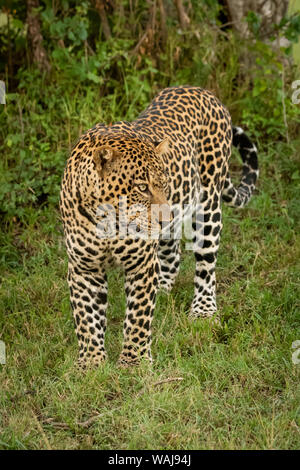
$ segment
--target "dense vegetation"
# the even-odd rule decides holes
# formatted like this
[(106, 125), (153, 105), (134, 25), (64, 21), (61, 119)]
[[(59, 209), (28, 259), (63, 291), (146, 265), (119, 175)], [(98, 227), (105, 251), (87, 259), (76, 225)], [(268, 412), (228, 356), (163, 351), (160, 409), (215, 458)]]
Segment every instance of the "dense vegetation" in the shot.
[[(111, 449), (298, 448), (300, 440), (299, 391), (298, 387), (300, 366), (292, 363), (292, 342), (300, 338), (299, 317), (299, 193), (300, 107), (292, 102), (292, 82), (300, 77), (291, 55), (292, 45), (299, 35), (299, 15), (284, 19), (264, 38), (260, 16), (250, 12), (247, 17), (250, 35), (244, 39), (231, 27), (225, 2), (192, 0), (184, 4), (186, 17), (181, 17), (173, 1), (106, 1), (104, 10), (99, 10), (100, 1), (40, 1), (37, 12), (45, 57), (42, 62), (35, 60), (29, 31), (28, 6), (31, 2), (5, 1), (0, 16), (0, 78), (6, 82), (6, 105), (0, 105), (0, 266), (0, 336), (7, 346), (7, 364), (0, 367), (0, 448), (106, 448)], [(110, 360), (103, 368), (82, 376), (74, 366), (77, 347), (70, 310), (66, 275), (67, 263), (58, 211), (59, 184), (68, 153), (78, 136), (95, 123), (135, 119), (160, 89), (177, 84), (190, 84), (210, 88), (230, 110), (234, 122), (246, 129), (258, 145), (261, 173), (256, 196), (242, 212), (224, 207), (224, 227), (217, 272), (219, 306), (223, 325), (214, 327), (200, 321), (191, 324), (186, 316), (193, 289), (193, 256), (186, 252), (176, 285), (171, 295), (160, 294), (155, 316), (153, 352), (155, 363), (152, 369), (119, 370), (114, 365), (120, 349), (125, 301), (119, 271), (113, 271), (109, 278), (110, 294), (107, 343)], [(232, 172), (238, 179), (240, 161), (233, 155)]]

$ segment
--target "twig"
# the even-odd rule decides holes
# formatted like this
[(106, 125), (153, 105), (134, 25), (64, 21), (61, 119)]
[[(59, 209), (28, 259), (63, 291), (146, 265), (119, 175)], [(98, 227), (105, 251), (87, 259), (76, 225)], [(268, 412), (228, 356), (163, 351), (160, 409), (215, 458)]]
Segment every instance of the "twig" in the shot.
[(54, 418), (47, 418), (42, 421), (44, 425), (45, 424), (51, 424), (53, 427), (61, 429), (68, 430), (70, 429), (70, 426), (63, 422), (58, 422), (54, 421)]
[(98, 419), (105, 415), (107, 413), (99, 413), (92, 416), (85, 421), (81, 422), (77, 422), (76, 424), (81, 427), (86, 428), (88, 427), (94, 422)]
[(105, 8), (103, 0), (94, 0), (95, 7), (100, 17), (104, 35), (106, 40), (108, 40), (111, 36), (111, 32), (107, 17), (106, 15)]
[(77, 422), (76, 425), (80, 426), (85, 428), (90, 426), (93, 422), (107, 414), (112, 413), (122, 408), (120, 407), (109, 410), (104, 411), (106, 412), (98, 413), (92, 416), (85, 421), (81, 422)]
[[(83, 428), (87, 428), (97, 420), (102, 417), (109, 413), (112, 413), (121, 408), (113, 408), (115, 409), (105, 411), (101, 413), (97, 413), (93, 415), (86, 420), (81, 422), (76, 422), (75, 421), (74, 426), (78, 426)], [(54, 418), (50, 417), (48, 418), (42, 418), (41, 420), (43, 424), (50, 424), (50, 425), (59, 429), (70, 430), (72, 430), (72, 427), (67, 424), (68, 423), (54, 421)]]
[(131, 52), (132, 55), (135, 55), (139, 50), (141, 46), (148, 37), (149, 35), (149, 41), (153, 36), (154, 29), (155, 27), (156, 7), (156, 1), (154, 1), (152, 5), (150, 7), (149, 15), (149, 19), (147, 24), (145, 33), (144, 33), (140, 39), (137, 44)]
[(183, 30), (184, 30), (188, 27), (190, 23), (190, 19), (185, 11), (184, 7), (182, 3), (182, 0), (175, 0), (175, 4), (177, 11), (181, 28)]
[(160, 13), (160, 14), (161, 34), (164, 45), (165, 44), (168, 36), (166, 24), (166, 13), (164, 5), (163, 0), (158, 0), (158, 2)]
[(133, 50), (132, 50), (131, 54), (134, 55), (137, 53), (142, 44), (145, 40), (146, 39), (148, 34), (148, 30), (146, 30), (146, 31), (140, 39), (139, 41)]
[(171, 382), (176, 381), (181, 381), (185, 379), (182, 377), (175, 377), (171, 378), (173, 377), (165, 379), (164, 379), (160, 381), (154, 383), (153, 386), (157, 386), (162, 384)]

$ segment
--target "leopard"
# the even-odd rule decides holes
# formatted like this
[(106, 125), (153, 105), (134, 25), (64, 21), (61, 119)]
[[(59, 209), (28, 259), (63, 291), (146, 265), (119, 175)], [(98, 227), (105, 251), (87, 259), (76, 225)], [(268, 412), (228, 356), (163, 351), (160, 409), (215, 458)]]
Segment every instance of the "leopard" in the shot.
[[(195, 260), (194, 283), (194, 296), (187, 314), (190, 320), (220, 319), (216, 301), (216, 264), (222, 228), (222, 201), (233, 207), (244, 207), (254, 193), (259, 173), (257, 148), (242, 128), (232, 125), (230, 113), (213, 92), (199, 87), (184, 85), (163, 89), (134, 121), (120, 121), (107, 125), (100, 122), (82, 135), (74, 146), (67, 161), (62, 179), (60, 195), (60, 211), (68, 260), (68, 281), (71, 303), (79, 349), (78, 365), (81, 369), (102, 364), (107, 358), (105, 346), (108, 300), (107, 273), (116, 266), (120, 266), (125, 278), (126, 310), (123, 326), (123, 343), (117, 364), (123, 367), (138, 365), (144, 360), (151, 362), (152, 325), (157, 296), (160, 289), (170, 292), (173, 287), (180, 267), (182, 235), (163, 236), (167, 228), (182, 226), (185, 216), (184, 207), (190, 208), (187, 217), (191, 222), (191, 242)], [(232, 146), (238, 149), (242, 162), (240, 182), (237, 187), (230, 178), (229, 165)]]

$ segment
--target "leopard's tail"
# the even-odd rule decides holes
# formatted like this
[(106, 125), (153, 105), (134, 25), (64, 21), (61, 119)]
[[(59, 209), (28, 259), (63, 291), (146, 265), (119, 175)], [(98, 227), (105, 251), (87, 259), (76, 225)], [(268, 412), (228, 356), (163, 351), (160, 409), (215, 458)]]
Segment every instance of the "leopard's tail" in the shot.
[(229, 174), (227, 175), (222, 195), (222, 199), (231, 206), (236, 207), (242, 207), (246, 205), (252, 196), (259, 173), (258, 167), (257, 148), (241, 128), (233, 126), (233, 144), (239, 151), (243, 161), (242, 178), (238, 188), (234, 187)]

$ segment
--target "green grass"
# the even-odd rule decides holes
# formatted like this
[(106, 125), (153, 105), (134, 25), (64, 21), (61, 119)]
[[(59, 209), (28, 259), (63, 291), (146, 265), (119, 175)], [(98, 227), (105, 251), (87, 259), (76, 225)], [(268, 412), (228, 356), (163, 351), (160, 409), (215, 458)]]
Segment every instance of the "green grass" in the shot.
[[(7, 104), (0, 107), (0, 337), (6, 343), (7, 363), (0, 366), (0, 449), (297, 449), (300, 445), (300, 365), (292, 362), (292, 343), (300, 338), (299, 238), (300, 202), (299, 141), (300, 110), (291, 101), (291, 83), (298, 78), (297, 70), (289, 66), (283, 50), (274, 50), (255, 37), (242, 41), (230, 30), (217, 28), (217, 2), (193, 4), (190, 29), (183, 35), (179, 28), (175, 9), (168, 18), (168, 38), (164, 44), (157, 38), (152, 50), (133, 54), (148, 20), (149, 2), (141, 2), (137, 13), (125, 6), (123, 17), (109, 15), (113, 38), (108, 42), (99, 36), (98, 20), (83, 6), (76, 10), (73, 4), (49, 27), (48, 14), (57, 9), (56, 1), (41, 10), (43, 42), (53, 66), (48, 76), (27, 65), (25, 35), (3, 33), (3, 58), (9, 44), (16, 53), (12, 59), (14, 67), (3, 77), (7, 82)], [(116, 364), (121, 348), (125, 300), (121, 271), (112, 271), (109, 276), (109, 305), (106, 344), (110, 360), (102, 367), (82, 375), (76, 370), (77, 347), (66, 279), (67, 262), (57, 206), (60, 180), (67, 154), (80, 135), (96, 123), (135, 119), (160, 89), (167, 86), (185, 84), (202, 86), (214, 92), (229, 109), (235, 124), (245, 126), (258, 145), (261, 174), (256, 195), (245, 209), (239, 211), (224, 206), (224, 225), (217, 268), (217, 288), (221, 327), (212, 327), (205, 321), (190, 322), (186, 315), (192, 300), (194, 263), (192, 253), (184, 252), (179, 275), (171, 295), (159, 294), (154, 319), (152, 352), (155, 364), (131, 369), (118, 369)], [(74, 36), (61, 32), (64, 48), (51, 28), (56, 25), (63, 29), (72, 20)], [(89, 38), (80, 42), (78, 25), (85, 21)], [(238, 181), (240, 164), (234, 155), (232, 163), (234, 181)], [(23, 31), (23, 9), (16, 15), (14, 27)]]
[(300, 366), (292, 363), (292, 342), (300, 338), (299, 293), (299, 175), (297, 165), (299, 141), (289, 145), (282, 143), (260, 152), (261, 174), (258, 190), (248, 207), (240, 211), (224, 207), (224, 226), (217, 270), (219, 308), (222, 320), (222, 326), (213, 328), (205, 321), (190, 322), (186, 314), (193, 295), (193, 258), (191, 253), (184, 252), (180, 273), (173, 291), (169, 296), (161, 293), (158, 298), (153, 329), (153, 347), (154, 365), (124, 370), (115, 366), (121, 347), (125, 301), (121, 271), (112, 271), (109, 276), (110, 302), (106, 342), (110, 360), (102, 367), (82, 375), (75, 368), (77, 346), (69, 304), (69, 295), (66, 281), (67, 261), (57, 209), (28, 210), (26, 225), (11, 224), (1, 236), (0, 335), (7, 347), (7, 364), (0, 366), (0, 449), (298, 449), (300, 444), (300, 404), (299, 381)]

